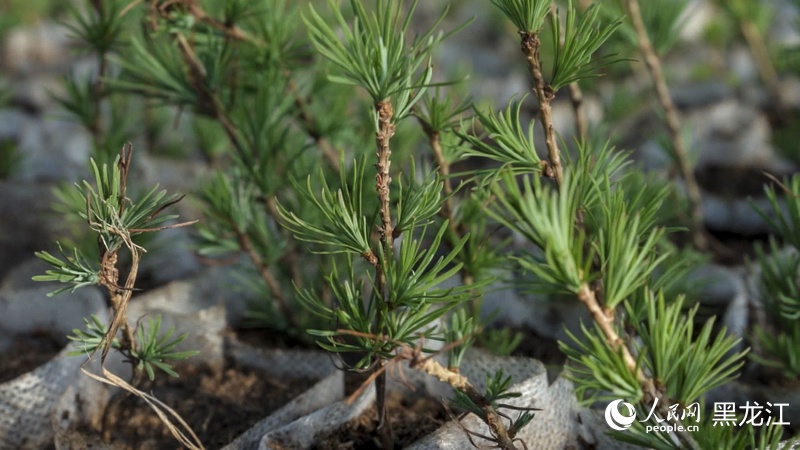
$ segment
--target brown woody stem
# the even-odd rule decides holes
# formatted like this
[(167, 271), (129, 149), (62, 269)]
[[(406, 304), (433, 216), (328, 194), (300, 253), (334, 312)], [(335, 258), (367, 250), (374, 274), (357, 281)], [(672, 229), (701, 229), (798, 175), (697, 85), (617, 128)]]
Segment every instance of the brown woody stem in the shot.
[(378, 130), (376, 134), (377, 153), (376, 176), (376, 184), (375, 189), (379, 196), (381, 224), (380, 231), (382, 242), (387, 251), (391, 251), (391, 247), (393, 240), (390, 200), (390, 188), (391, 178), (390, 173), (391, 159), (390, 141), (395, 132), (395, 126), (392, 122), (393, 116), (393, 107), (390, 100), (385, 100), (375, 104), (378, 115)]
[[(378, 114), (378, 129), (376, 133), (377, 158), (376, 169), (376, 182), (375, 189), (379, 198), (379, 207), (381, 222), (379, 229), (381, 240), (381, 244), (387, 257), (391, 256), (394, 237), (391, 215), (390, 192), (391, 177), (390, 173), (391, 159), (390, 140), (394, 136), (395, 128), (393, 121), (394, 112), (391, 100), (387, 99), (382, 101), (376, 102), (375, 107)], [(374, 370), (381, 371), (376, 379), (377, 404), (379, 428), (383, 430), (384, 436), (391, 436), (391, 430), (387, 427), (388, 423), (385, 419), (386, 410), (385, 399), (386, 374), (384, 368), (386, 361), (381, 360)], [(380, 263), (376, 266), (376, 290), (381, 302), (386, 300), (386, 280), (384, 270)], [(378, 329), (383, 329), (385, 317), (378, 317)]]
[(560, 151), (558, 147), (552, 116), (551, 103), (555, 96), (555, 91), (545, 81), (543, 76), (540, 55), (541, 42), (538, 33), (526, 31), (521, 33), (521, 50), (526, 57), (529, 69), (534, 81), (534, 91), (538, 100), (540, 111), (540, 121), (545, 133), (545, 139), (548, 150), (549, 165), (545, 166), (545, 175), (553, 179), (559, 188), (563, 180), (563, 171), (560, 158)]
[(595, 292), (590, 288), (588, 284), (583, 284), (578, 293), (578, 298), (586, 306), (590, 313), (594, 322), (598, 324), (606, 339), (615, 350), (621, 350), (627, 367), (632, 373), (636, 373), (640, 382), (645, 382), (647, 379), (638, 367), (635, 359), (614, 328), (614, 316), (613, 311), (603, 308), (598, 301)]

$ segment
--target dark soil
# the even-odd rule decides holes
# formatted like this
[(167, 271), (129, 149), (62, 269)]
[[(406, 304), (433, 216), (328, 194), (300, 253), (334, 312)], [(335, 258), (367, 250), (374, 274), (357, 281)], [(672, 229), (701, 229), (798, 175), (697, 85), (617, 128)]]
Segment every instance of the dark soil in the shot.
[(562, 367), (566, 362), (566, 356), (560, 349), (557, 341), (540, 335), (533, 330), (527, 327), (522, 327), (512, 330), (520, 333), (524, 336), (519, 345), (511, 354), (511, 356), (520, 357), (527, 357), (536, 359), (548, 366), (555, 366)]
[[(433, 399), (425, 397), (407, 398), (400, 392), (392, 392), (387, 395), (387, 418), (393, 434), (394, 449), (401, 449), (413, 443), (436, 430), (449, 419), (441, 403)], [(377, 412), (375, 404), (359, 417), (349, 422), (332, 434), (320, 440), (312, 449), (317, 450), (371, 450), (386, 449), (381, 444), (381, 438), (377, 428)]]
[(44, 364), (53, 358), (67, 345), (65, 337), (57, 337), (50, 332), (42, 330), (15, 337), (10, 347), (0, 353), (0, 384), (9, 381)]
[(264, 328), (240, 328), (232, 331), (231, 335), (235, 335), (235, 339), (241, 342), (257, 348), (274, 349), (278, 348), (285, 349), (320, 349), (314, 343), (312, 339), (306, 333), (307, 340), (298, 339), (280, 332)]
[[(147, 381), (140, 389), (153, 395), (175, 410), (188, 424), (208, 449), (216, 449), (226, 445), (252, 426), (312, 386), (316, 380), (306, 379), (276, 379), (260, 371), (227, 363), (221, 373), (205, 367), (187, 365), (176, 368), (181, 378), (173, 378), (160, 373), (154, 382)], [(111, 402), (106, 412), (102, 435), (104, 441), (120, 444), (126, 449), (137, 450), (160, 450), (181, 448), (152, 410), (144, 401), (133, 396), (124, 396)]]

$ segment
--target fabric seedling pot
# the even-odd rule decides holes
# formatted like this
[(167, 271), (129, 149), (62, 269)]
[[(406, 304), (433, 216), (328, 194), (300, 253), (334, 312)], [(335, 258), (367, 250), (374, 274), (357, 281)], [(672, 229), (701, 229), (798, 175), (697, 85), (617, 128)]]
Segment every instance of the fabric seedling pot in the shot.
[[(579, 423), (579, 415), (582, 410), (575, 398), (571, 382), (561, 377), (550, 384), (543, 364), (530, 358), (502, 358), (479, 351), (469, 351), (460, 370), (471, 379), (479, 390), (485, 389), (486, 375), (501, 370), (512, 378), (513, 392), (519, 392), (521, 397), (504, 402), (513, 406), (540, 408), (533, 422), (518, 436), (528, 444), (528, 448), (561, 449), (577, 442), (587, 432)], [(325, 437), (366, 411), (375, 401), (374, 385), (370, 385), (351, 404), (341, 401), (314, 412), (283, 427), (264, 434), (258, 450), (297, 449), (308, 449)], [(416, 395), (427, 395), (437, 399), (452, 396), (452, 390), (448, 385), (410, 368), (403, 362), (403, 382), (389, 378), (387, 385), (390, 391), (403, 390), (408, 391), (408, 384), (417, 389)], [(465, 432), (456, 422), (450, 421), (439, 429), (406, 448), (420, 450), (458, 449), (473, 448)], [(489, 435), (488, 427), (475, 416), (469, 416), (460, 422), (466, 429)], [(507, 411), (513, 416), (515, 411)]]
[[(485, 391), (486, 377), (501, 370), (505, 376), (510, 376), (512, 385), (509, 392), (518, 392), (521, 396), (503, 401), (504, 404), (527, 408), (537, 408), (533, 421), (521, 430), (517, 437), (526, 443), (528, 448), (547, 449), (563, 449), (577, 444), (578, 440), (586, 432), (579, 423), (579, 416), (582, 409), (578, 404), (570, 381), (560, 376), (550, 384), (545, 366), (535, 359), (520, 357), (501, 357), (473, 349), (468, 352), (459, 371), (468, 378), (479, 391)], [(407, 448), (417, 450), (439, 450), (473, 448), (463, 428), (487, 436), (491, 435), (488, 426), (475, 415), (470, 414), (461, 420), (461, 427), (452, 420), (427, 437)], [(445, 384), (429, 377), (426, 383), (430, 393), (448, 398), (452, 397), (451, 388)], [(490, 445), (491, 443), (473, 436), (474, 442), (479, 445)], [(518, 413), (512, 410), (500, 410), (514, 418)]]
[(345, 400), (341, 400), (319, 409), (295, 420), (279, 428), (270, 431), (264, 434), (258, 446), (258, 450), (306, 449), (310, 448), (324, 436), (332, 432), (360, 415), (374, 403), (376, 397), (373, 384), (362, 392), (352, 403), (348, 404)]
[(75, 379), (83, 359), (66, 356), (74, 348), (67, 344), (66, 336), (75, 328), (83, 328), (83, 318), (102, 310), (103, 298), (97, 289), (84, 289), (71, 293), (65, 293), (50, 299), (46, 294), (54, 289), (51, 285), (34, 288), (0, 291), (0, 352), (10, 346), (13, 340), (36, 331), (46, 331), (56, 336), (63, 336), (65, 348), (48, 362), (34, 369), (0, 385), (0, 449), (39, 449), (53, 443), (53, 431), (50, 425), (50, 416), (59, 398)]

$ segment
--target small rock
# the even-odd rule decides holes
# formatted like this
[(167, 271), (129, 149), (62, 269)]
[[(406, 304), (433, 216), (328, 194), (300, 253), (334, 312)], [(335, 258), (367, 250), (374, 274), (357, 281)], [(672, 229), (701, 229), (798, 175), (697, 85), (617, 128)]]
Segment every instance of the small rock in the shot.
[(730, 232), (745, 235), (754, 235), (766, 233), (770, 231), (769, 227), (760, 215), (754, 210), (751, 201), (764, 211), (768, 211), (772, 209), (764, 198), (753, 200), (738, 198), (728, 198), (705, 192), (702, 202), (702, 209), (706, 224), (709, 228), (717, 231)]
[(722, 82), (715, 80), (700, 82), (692, 82), (670, 86), (670, 93), (673, 101), (678, 108), (685, 109), (692, 109), (723, 101), (731, 96), (731, 90)]
[(767, 118), (755, 108), (735, 100), (726, 100), (707, 108), (699, 109), (688, 117), (685, 121), (693, 126), (693, 147), (700, 151), (696, 166), (698, 170), (707, 165), (715, 165), (729, 167), (769, 167), (775, 158), (775, 153), (769, 143), (771, 139), (771, 131)]
[(22, 130), (18, 148), (23, 157), (21, 168), (13, 178), (19, 180), (52, 180), (73, 182), (86, 176), (88, 169), (88, 163), (92, 146), (91, 139), (86, 130), (74, 122), (52, 119), (44, 120), (36, 119), (26, 123), (26, 127)]

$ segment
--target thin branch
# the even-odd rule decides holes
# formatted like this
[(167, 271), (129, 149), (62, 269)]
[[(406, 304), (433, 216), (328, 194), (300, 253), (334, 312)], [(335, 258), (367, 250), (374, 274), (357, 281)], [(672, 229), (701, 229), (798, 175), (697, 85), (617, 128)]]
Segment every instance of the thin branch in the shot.
[(209, 15), (195, 0), (173, 0), (160, 5), (157, 8), (158, 13), (164, 18), (169, 18), (169, 7), (179, 4), (186, 7), (186, 13), (192, 16), (195, 20), (221, 32), (227, 37), (233, 40), (247, 42), (262, 48), (268, 47), (268, 43), (251, 35), (237, 26), (227, 22), (223, 22), (214, 17)]
[(701, 250), (708, 248), (709, 243), (704, 230), (704, 220), (702, 211), (701, 192), (681, 136), (681, 128), (679, 115), (670, 95), (659, 58), (650, 40), (642, 16), (638, 0), (626, 0), (626, 4), (631, 20), (636, 31), (639, 49), (643, 56), (648, 70), (653, 80), (658, 99), (661, 104), (666, 116), (667, 124), (675, 155), (685, 185), (690, 206), (691, 223), (690, 227), (694, 246)]
[[(379, 208), (381, 223), (379, 230), (384, 254), (391, 258), (394, 238), (391, 216), (390, 189), (391, 178), (390, 174), (391, 156), (390, 141), (396, 131), (393, 121), (394, 112), (391, 100), (387, 99), (374, 104), (378, 115), (378, 129), (376, 133), (377, 158), (376, 169), (376, 182), (375, 189), (379, 198)], [(377, 398), (378, 420), (378, 428), (384, 430), (385, 435), (391, 435), (391, 430), (384, 428), (386, 410), (385, 400), (386, 388), (386, 375), (384, 371), (377, 376), (375, 383)], [(376, 275), (375, 294), (381, 303), (386, 301), (386, 279), (383, 267), (379, 264), (375, 265)], [(385, 318), (379, 314), (377, 326), (377, 330), (383, 330)], [(385, 359), (381, 359), (375, 370), (385, 370)]]
[(293, 79), (289, 79), (287, 86), (288, 90), (295, 94), (295, 98), (294, 103), (297, 109), (301, 124), (306, 132), (311, 137), (321, 150), (324, 157), (329, 166), (338, 174), (341, 170), (339, 162), (338, 152), (333, 147), (327, 139), (313, 126), (313, 117), (309, 114), (307, 106), (309, 100), (299, 95), (299, 90), (296, 83)]
[(299, 328), (294, 319), (294, 315), (285, 298), (279, 283), (270, 270), (268, 264), (262, 259), (260, 254), (256, 249), (247, 233), (241, 231), (234, 227), (240, 247), (248, 256), (251, 261), (258, 271), (261, 277), (267, 286), (281, 313), (292, 326)]
[(647, 378), (638, 366), (634, 357), (614, 328), (614, 314), (612, 310), (604, 309), (598, 302), (595, 292), (590, 288), (588, 284), (583, 284), (580, 289), (577, 295), (580, 301), (586, 306), (590, 313), (594, 322), (598, 324), (606, 339), (613, 349), (622, 351), (623, 357), (627, 367), (631, 373), (635, 373), (641, 383), (647, 382)]
[[(438, 172), (442, 180), (445, 199), (440, 210), (439, 215), (448, 221), (449, 236), (452, 244), (455, 244), (468, 234), (468, 231), (462, 222), (458, 221), (455, 216), (455, 209), (453, 204), (452, 195), (454, 191), (452, 185), (450, 178), (450, 165), (445, 158), (441, 146), (441, 136), (439, 132), (431, 129), (429, 125), (417, 116), (420, 123), (428, 138), (428, 142), (432, 149)], [(462, 266), (461, 272), (462, 282), (465, 284), (472, 284), (475, 276), (467, 271), (466, 266)]]
[(763, 37), (754, 21), (750, 19), (744, 18), (739, 21), (740, 29), (756, 61), (756, 66), (759, 71), (760, 76), (775, 100), (782, 106), (782, 99), (780, 93), (779, 78), (776, 70)]
[[(218, 97), (208, 87), (206, 80), (206, 71), (195, 54), (190, 44), (182, 34), (177, 34), (176, 38), (185, 61), (189, 67), (193, 87), (200, 97), (201, 104), (209, 108), (214, 116), (222, 125), (232, 145), (241, 153), (245, 152), (244, 144), (240, 140), (237, 128), (228, 117)], [(234, 226), (241, 247), (253, 263), (272, 294), (282, 314), (293, 327), (299, 328), (299, 324), (294, 320), (294, 315), (285, 298), (278, 282), (254, 247), (249, 237)], [(290, 270), (295, 282), (299, 282), (299, 272), (296, 260), (290, 252), (286, 252), (282, 258)], [(274, 198), (269, 198), (266, 202), (265, 208), (269, 216), (275, 221), (279, 217)]]
[(238, 135), (237, 129), (228, 117), (221, 103), (217, 97), (208, 87), (206, 80), (206, 70), (196, 55), (190, 44), (182, 34), (176, 33), (176, 39), (182, 55), (190, 70), (190, 78), (192, 86), (199, 96), (198, 101), (200, 106), (207, 108), (211, 113), (221, 124), (231, 142), (240, 153), (244, 153), (244, 146), (241, 142)]

